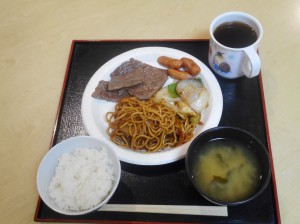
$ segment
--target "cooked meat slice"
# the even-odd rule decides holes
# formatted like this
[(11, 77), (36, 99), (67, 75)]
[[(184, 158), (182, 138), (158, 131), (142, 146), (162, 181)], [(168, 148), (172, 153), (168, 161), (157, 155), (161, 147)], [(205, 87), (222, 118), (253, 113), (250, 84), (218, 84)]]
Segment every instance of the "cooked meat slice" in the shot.
[(163, 87), (167, 79), (168, 79), (167, 70), (157, 68), (134, 59), (130, 59), (130, 60), (123, 63), (114, 70), (111, 74), (111, 82), (101, 80), (93, 93), (92, 97), (109, 101), (117, 102), (119, 99), (134, 96), (141, 100), (148, 99), (154, 95), (157, 91)]
[(111, 80), (108, 84), (108, 90), (111, 91), (119, 90), (125, 88), (132, 87), (143, 83), (143, 72), (142, 68), (137, 68), (130, 72), (123, 75), (117, 75), (113, 76)]
[(108, 91), (108, 81), (105, 81), (101, 80), (98, 84), (98, 85), (92, 95), (92, 97), (99, 99), (116, 102), (120, 99), (128, 97), (130, 97), (127, 90), (112, 91)]
[(131, 72), (135, 69), (141, 67), (146, 64), (132, 58), (130, 60), (123, 63), (119, 66), (111, 73), (111, 77), (123, 75), (127, 73)]
[(129, 94), (136, 97), (141, 100), (148, 99), (154, 95), (157, 91), (163, 87), (168, 78), (167, 71), (163, 69), (161, 69), (148, 65), (147, 65), (142, 68), (143, 72), (142, 75), (144, 76), (144, 80), (143, 84), (137, 85), (139, 86), (132, 87), (128, 89)]

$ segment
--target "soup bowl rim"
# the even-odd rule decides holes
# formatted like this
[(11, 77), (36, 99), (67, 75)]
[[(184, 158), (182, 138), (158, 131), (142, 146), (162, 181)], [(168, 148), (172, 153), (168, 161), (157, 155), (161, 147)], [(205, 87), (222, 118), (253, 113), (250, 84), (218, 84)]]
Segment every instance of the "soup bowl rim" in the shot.
[[(185, 160), (185, 167), (189, 178), (197, 192), (209, 201), (214, 203), (220, 205), (234, 206), (243, 204), (252, 200), (256, 198), (263, 193), (269, 184), (271, 177), (271, 165), (270, 156), (268, 151), (264, 144), (254, 135), (248, 131), (241, 128), (229, 126), (220, 126), (213, 128), (209, 129), (199, 134), (191, 143), (188, 149)], [(264, 178), (263, 182), (258, 190), (250, 196), (244, 199), (236, 201), (224, 201), (216, 199), (211, 197), (200, 189), (195, 182), (192, 171), (190, 168), (190, 159), (194, 145), (198, 143), (206, 135), (211, 135), (219, 131), (225, 131), (238, 132), (253, 139), (259, 146), (259, 150), (263, 156), (267, 160), (267, 164), (264, 165), (267, 167), (266, 173), (268, 174)], [(202, 143), (208, 142), (212, 140), (219, 139), (223, 138), (212, 137), (212, 138)], [(234, 137), (230, 138), (234, 140)]]

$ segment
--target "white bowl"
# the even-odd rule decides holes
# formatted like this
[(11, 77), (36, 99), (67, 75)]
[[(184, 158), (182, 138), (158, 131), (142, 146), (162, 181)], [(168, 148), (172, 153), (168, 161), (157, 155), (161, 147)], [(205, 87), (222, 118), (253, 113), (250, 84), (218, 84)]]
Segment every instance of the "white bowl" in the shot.
[[(114, 193), (117, 187), (120, 180), (121, 170), (120, 162), (113, 150), (111, 150), (109, 146), (98, 139), (88, 136), (80, 136), (76, 137), (72, 137), (59, 143), (49, 150), (42, 160), (39, 166), (37, 174), (37, 188), (40, 196), (44, 203), (53, 210), (59, 213), (67, 215), (80, 215), (88, 213), (98, 209), (102, 206), (107, 203)], [(107, 149), (110, 158), (113, 164), (115, 181), (111, 190), (107, 197), (94, 207), (87, 210), (81, 211), (69, 211), (63, 210), (54, 203), (54, 200), (49, 197), (47, 190), (52, 178), (55, 174), (55, 170), (58, 164), (58, 160), (63, 153), (72, 153), (79, 148), (100, 149), (102, 146)]]

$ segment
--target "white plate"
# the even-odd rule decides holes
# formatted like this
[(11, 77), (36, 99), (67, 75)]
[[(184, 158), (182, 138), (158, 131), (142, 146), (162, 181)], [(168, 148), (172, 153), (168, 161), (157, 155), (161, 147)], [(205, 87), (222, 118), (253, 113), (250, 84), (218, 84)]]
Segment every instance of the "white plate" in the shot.
[[(152, 153), (138, 152), (128, 149), (122, 148), (118, 146), (110, 140), (106, 130), (108, 125), (105, 119), (105, 114), (110, 111), (114, 111), (115, 103), (102, 100), (96, 99), (91, 96), (100, 80), (110, 81), (110, 74), (121, 64), (131, 58), (133, 58), (156, 67), (164, 68), (157, 63), (157, 58), (160, 56), (167, 56), (180, 59), (182, 57), (192, 58), (201, 68), (201, 72), (198, 76), (201, 78), (204, 85), (210, 93), (210, 101), (209, 106), (206, 110), (202, 120), (205, 124), (202, 126), (198, 126), (194, 132), (194, 138), (203, 131), (218, 126), (222, 114), (223, 104), (223, 99), (221, 90), (218, 82), (213, 74), (206, 65), (192, 55), (179, 50), (162, 47), (145, 47), (131, 50), (117, 56), (107, 62), (97, 70), (88, 83), (84, 92), (82, 102), (81, 109), (84, 126), (89, 135), (98, 138), (102, 141), (107, 142), (119, 157), (119, 159), (125, 162), (140, 165), (158, 165), (170, 163), (176, 161), (185, 157), (189, 145), (191, 141), (175, 148), (166, 149), (161, 151)], [(165, 84), (167, 85), (173, 81), (170, 77)]]

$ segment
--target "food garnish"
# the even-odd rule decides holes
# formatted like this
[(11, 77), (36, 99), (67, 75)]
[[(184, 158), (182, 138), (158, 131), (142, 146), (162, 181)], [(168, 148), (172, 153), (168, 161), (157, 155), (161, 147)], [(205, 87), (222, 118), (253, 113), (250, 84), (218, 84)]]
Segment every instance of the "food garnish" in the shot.
[(168, 85), (168, 91), (169, 95), (173, 98), (179, 97), (178, 93), (176, 91), (177, 83), (179, 82), (175, 82), (173, 83)]

